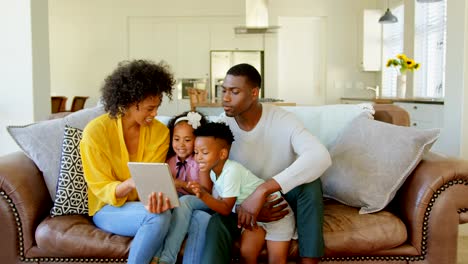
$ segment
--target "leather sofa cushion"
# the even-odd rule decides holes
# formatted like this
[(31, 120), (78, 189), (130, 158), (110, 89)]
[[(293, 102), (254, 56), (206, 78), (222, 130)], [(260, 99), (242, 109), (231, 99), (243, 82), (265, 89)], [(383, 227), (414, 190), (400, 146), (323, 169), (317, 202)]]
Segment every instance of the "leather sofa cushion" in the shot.
[[(323, 230), (324, 234), (326, 256), (339, 256), (366, 255), (381, 250), (393, 248), (402, 244), (406, 241), (407, 237), (406, 227), (401, 220), (391, 213), (386, 211), (381, 211), (377, 213), (363, 215), (358, 213), (359, 209), (347, 206), (331, 200), (326, 200), (325, 205)], [(80, 215), (48, 217), (39, 225), (36, 231), (36, 239), (38, 247), (44, 253), (44, 257), (54, 257), (127, 258), (131, 238), (110, 234), (96, 228), (88, 217)], [(298, 256), (298, 242), (293, 240), (290, 250), (290, 255)], [(267, 251), (263, 250), (261, 258), (265, 258)]]
[(325, 202), (323, 233), (326, 247), (325, 251), (327, 256), (352, 255), (366, 255), (380, 250), (393, 248), (402, 244), (407, 240), (407, 232), (406, 227), (400, 219), (388, 211), (382, 211), (370, 214), (359, 214), (359, 209), (341, 204), (332, 200), (329, 200)]
[(133, 238), (110, 234), (95, 227), (89, 217), (82, 215), (63, 215), (65, 216), (48, 217), (40, 223), (36, 231), (36, 237), (37, 247), (45, 254), (44, 257), (50, 257), (101, 258), (127, 258), (131, 239)]

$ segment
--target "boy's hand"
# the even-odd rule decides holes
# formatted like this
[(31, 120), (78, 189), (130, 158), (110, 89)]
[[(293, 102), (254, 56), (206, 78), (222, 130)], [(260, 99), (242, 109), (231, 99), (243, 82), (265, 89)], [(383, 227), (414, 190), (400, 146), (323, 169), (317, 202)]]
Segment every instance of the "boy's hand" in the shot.
[(202, 186), (197, 182), (195, 182), (191, 181), (187, 183), (187, 188), (191, 190), (197, 197), (201, 199), (202, 197), (206, 192)]

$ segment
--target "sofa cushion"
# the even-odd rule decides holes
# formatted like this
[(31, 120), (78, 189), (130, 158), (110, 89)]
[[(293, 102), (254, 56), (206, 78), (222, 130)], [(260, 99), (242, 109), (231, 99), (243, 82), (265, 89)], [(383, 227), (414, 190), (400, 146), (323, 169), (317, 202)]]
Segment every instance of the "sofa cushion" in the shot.
[(371, 103), (365, 103), (361, 104), (348, 104), (326, 105), (312, 107), (308, 106), (281, 107), (284, 109), (295, 114), (302, 122), (307, 130), (317, 137), (322, 144), (329, 148), (333, 142), (346, 125), (347, 125), (356, 117), (362, 114), (368, 118), (373, 120), (374, 109)]
[(60, 171), (57, 186), (56, 196), (54, 201), (54, 205), (50, 212), (52, 217), (69, 214), (88, 214), (88, 200), (87, 185), (84, 177), (79, 145), (82, 138), (82, 130), (65, 125), (64, 136), (62, 147), (62, 154), (60, 166)]
[(374, 253), (381, 250), (393, 248), (402, 244), (407, 240), (407, 232), (405, 224), (395, 215), (387, 211), (382, 211), (372, 214), (367, 214), (363, 215), (359, 213), (359, 209), (344, 205), (332, 200), (325, 201), (324, 214), (324, 222), (323, 229), (325, 245), (325, 256), (350, 255), (366, 255)]
[[(325, 245), (325, 256), (354, 255), (368, 255), (380, 250), (391, 249), (404, 243), (407, 238), (406, 228), (402, 221), (390, 212), (382, 211), (374, 214), (360, 215), (358, 209), (343, 205), (331, 200), (325, 201), (324, 220), (323, 228)], [(67, 215), (52, 218), (48, 217), (39, 225), (36, 231), (37, 246), (49, 257), (102, 258), (127, 258), (130, 244), (132, 238), (115, 235), (102, 231), (93, 225), (89, 217), (81, 215)], [(295, 239), (291, 244), (290, 255), (298, 256), (298, 243)], [(239, 254), (238, 241), (236, 241), (236, 250), (235, 254)], [(261, 257), (266, 258), (266, 249), (264, 249)], [(60, 250), (57, 250), (57, 245), (60, 245)]]
[(55, 198), (57, 182), (60, 169), (61, 146), (63, 141), (63, 132), (66, 125), (77, 128), (83, 129), (89, 121), (104, 113), (102, 105), (97, 107), (85, 109), (75, 112), (62, 118), (43, 121), (23, 126), (8, 126), (7, 130), (14, 140), (30, 159), (34, 161), (36, 165), (43, 174), (45, 182), (52, 200)]
[[(407, 232), (405, 224), (395, 215), (387, 211), (382, 211), (372, 214), (359, 215), (359, 209), (344, 205), (330, 199), (327, 199), (324, 203), (324, 217), (323, 232), (325, 247), (325, 257), (350, 256), (365, 256), (382, 250), (391, 249), (401, 245), (407, 240)], [(289, 254), (294, 257), (299, 256), (299, 246), (297, 240), (293, 240), (290, 247)], [(267, 260), (267, 251), (265, 246), (260, 255), (260, 259)], [(236, 241), (235, 254), (240, 255), (239, 250), (240, 242)]]
[(101, 230), (94, 226), (91, 220), (88, 216), (80, 215), (66, 215), (55, 217), (48, 217), (40, 223), (36, 230), (36, 239), (37, 245), (45, 255), (49, 257), (100, 258), (109, 258), (126, 259), (128, 255), (130, 243), (132, 238), (112, 234)]
[(420, 130), (415, 128), (398, 126), (369, 119), (366, 117), (358, 116), (344, 129), (329, 150), (332, 158), (332, 166), (321, 176), (323, 187), (324, 196), (334, 199), (348, 205), (361, 208), (360, 213), (372, 213), (383, 209), (393, 198), (406, 179), (439, 136), (439, 129)]

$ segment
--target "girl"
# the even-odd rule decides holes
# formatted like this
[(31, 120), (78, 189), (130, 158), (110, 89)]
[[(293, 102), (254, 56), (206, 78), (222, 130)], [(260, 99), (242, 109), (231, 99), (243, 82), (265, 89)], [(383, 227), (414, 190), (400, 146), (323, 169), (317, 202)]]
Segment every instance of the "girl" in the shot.
[(189, 181), (194, 181), (199, 182), (198, 171), (199, 171), (198, 166), (193, 157), (194, 145), (195, 137), (193, 133), (196, 128), (207, 123), (206, 118), (201, 114), (197, 112), (189, 112), (187, 111), (173, 118), (169, 121), (168, 126), (170, 133), (170, 142), (171, 142), (168, 153), (166, 163), (168, 163), (172, 174), (175, 179), (175, 184), (180, 196), (192, 193), (186, 186)]
[(174, 209), (172, 215), (171, 224), (162, 249), (158, 255), (159, 263), (175, 263), (182, 243), (187, 234), (187, 244), (195, 245), (187, 250), (185, 247), (183, 262), (192, 264), (201, 263), (202, 251), (204, 247), (206, 228), (208, 224), (210, 216), (207, 212), (202, 211), (207, 209), (203, 202), (193, 195), (188, 195), (193, 193), (188, 187), (188, 182), (199, 182), (201, 186), (211, 189), (211, 182), (207, 183), (208, 177), (199, 177), (199, 168), (193, 157), (195, 136), (194, 135), (194, 130), (207, 121), (203, 115), (197, 112), (184, 112), (169, 121), (168, 126), (170, 133), (170, 146), (166, 162), (168, 163), (175, 180), (175, 184), (180, 196), (180, 206)]

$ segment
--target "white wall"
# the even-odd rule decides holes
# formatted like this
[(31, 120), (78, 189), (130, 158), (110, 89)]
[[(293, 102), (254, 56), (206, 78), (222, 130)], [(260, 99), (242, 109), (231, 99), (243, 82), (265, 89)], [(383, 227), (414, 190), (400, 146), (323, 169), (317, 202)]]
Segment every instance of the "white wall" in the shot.
[[(464, 79), (463, 82), (464, 82), (463, 110), (461, 120), (467, 120), (468, 114), (468, 0), (465, 0), (465, 14), (464, 18), (465, 24), (464, 22), (465, 27), (464, 40), (465, 46), (464, 44), (465, 49), (464, 68), (465, 70), (463, 75)], [(468, 160), (468, 122), (462, 122), (462, 142), (461, 153), (461, 157)], [(468, 234), (468, 225), (467, 227), (467, 236)]]
[(214, 0), (192, 1), (187, 0), (183, 1), (144, 0), (136, 2), (131, 0), (114, 1), (110, 0), (88, 1), (73, 1), (49, 0), (50, 25), (51, 75), (51, 92), (56, 95), (64, 95), (71, 98), (76, 95), (83, 95), (90, 96), (86, 105), (88, 107), (96, 103), (100, 94), (99, 90), (105, 77), (116, 67), (118, 62), (130, 58), (129, 41), (129, 21), (135, 18), (156, 17), (239, 16), (244, 13), (243, 1)]
[[(110, 0), (88, 1), (71, 1), (49, 0), (51, 63), (51, 92), (55, 95), (64, 95), (71, 98), (75, 95), (91, 95), (87, 106), (93, 105), (97, 101), (102, 80), (116, 66), (117, 62), (129, 58), (129, 20), (138, 17), (240, 17), (243, 21), (245, 10), (244, 1), (212, 0), (182, 1), (142, 0), (137, 3), (130, 0), (114, 1)], [(294, 0), (288, 1), (270, 0), (269, 4), (270, 16), (270, 24), (275, 25), (279, 16), (316, 16), (327, 17), (327, 40), (329, 44), (327, 52), (327, 103), (338, 103), (341, 96), (344, 85), (335, 89), (335, 83), (350, 83), (353, 89), (358, 81), (370, 85), (378, 84), (377, 73), (362, 73), (359, 68), (360, 62), (360, 21), (363, 7), (375, 8), (375, 0)], [(276, 38), (275, 34), (264, 36), (263, 45), (265, 52), (265, 97), (278, 97)], [(347, 92), (367, 93), (365, 91), (348, 89)]]
[(446, 75), (444, 110), (444, 127), (441, 134), (440, 140), (444, 140), (444, 144), (440, 147), (445, 150), (442, 152), (455, 156), (461, 156), (461, 151), (462, 143), (466, 138), (467, 130), (463, 131), (463, 127), (465, 126), (463, 116), (465, 109), (468, 105), (468, 101), (465, 100), (466, 76), (465, 76), (467, 64), (465, 64), (466, 52), (468, 52), (468, 45), (466, 31), (466, 18), (468, 15), (466, 12), (466, 7), (468, 0), (461, 0), (459, 1), (449, 1), (447, 7), (447, 32)]
[[(215, 0), (185, 1), (140, 0), (137, 6), (132, 0), (124, 0), (117, 2), (110, 0), (88, 1), (71, 1), (49, 0), (51, 63), (51, 94), (65, 95), (71, 98), (75, 95), (87, 95), (92, 96), (86, 106), (95, 105), (103, 79), (116, 66), (117, 62), (129, 58), (129, 18), (156, 17), (204, 17), (202, 16), (244, 17), (244, 1), (219, 1)], [(356, 88), (358, 86), (373, 86), (380, 82), (378, 73), (360, 71), (361, 25), (362, 8), (380, 8), (387, 3), (370, 0), (293, 0), (289, 1), (269, 0), (270, 24), (276, 25), (279, 16), (312, 16), (325, 17), (327, 22), (326, 41), (328, 47), (326, 57), (326, 103), (339, 103), (339, 97), (353, 95), (368, 95), (367, 92)], [(447, 154), (458, 156), (463, 152), (468, 153), (468, 141), (463, 124), (463, 112), (466, 116), (467, 95), (463, 91), (466, 81), (466, 56), (460, 56), (460, 51), (466, 53), (466, 34), (459, 34), (466, 31), (466, 0), (449, 1), (448, 10), (447, 89), (445, 103), (445, 122), (440, 141), (444, 142)], [(266, 87), (265, 97), (278, 97), (278, 77), (277, 40), (275, 34), (266, 34), (264, 38)], [(391, 0), (392, 5), (403, 0)]]
[(6, 125), (22, 125), (46, 118), (50, 110), (49, 68), (48, 59), (48, 49), (47, 0), (14, 1), (0, 0), (0, 32), (2, 36), (0, 43), (0, 57), (2, 61), (0, 67), (0, 156), (19, 149), (6, 131)]
[[(327, 38), (326, 65), (326, 103), (329, 104), (339, 103), (342, 96), (369, 96), (368, 92), (358, 88), (360, 86), (376, 86), (380, 81), (379, 73), (371, 72), (363, 72), (360, 68), (361, 61), (362, 29), (362, 10), (366, 8), (371, 9), (377, 8), (378, 1), (366, 0), (291, 0), (287, 1), (277, 0), (270, 0), (269, 4), (271, 20), (272, 24), (276, 24), (278, 16), (314, 16), (326, 18), (326, 34)], [(272, 64), (276, 66), (269, 69), (268, 75), (277, 76), (277, 64)], [(275, 81), (268, 89), (279, 90)], [(272, 63), (276, 62), (274, 58)]]

